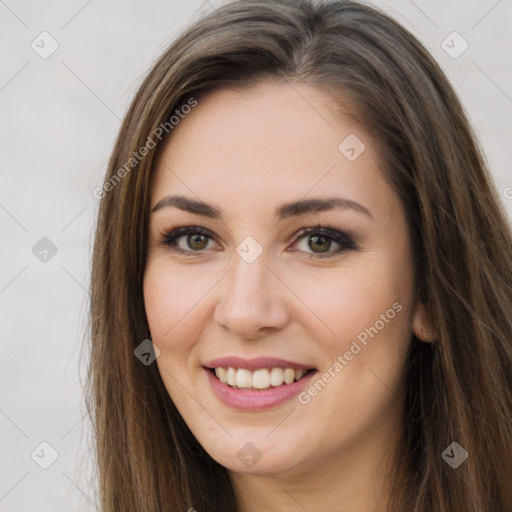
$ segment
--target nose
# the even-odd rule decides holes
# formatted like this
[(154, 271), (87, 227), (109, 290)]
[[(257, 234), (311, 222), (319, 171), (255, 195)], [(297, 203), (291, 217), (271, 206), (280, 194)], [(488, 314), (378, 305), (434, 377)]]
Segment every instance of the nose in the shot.
[(228, 330), (237, 337), (251, 340), (255, 340), (266, 335), (273, 330), (283, 329), (289, 321), (289, 312), (284, 298), (285, 287), (267, 265), (267, 261), (262, 255), (250, 264), (236, 255), (234, 266), (225, 277), (224, 286), (221, 291), (222, 296), (215, 310), (214, 319), (218, 325)]

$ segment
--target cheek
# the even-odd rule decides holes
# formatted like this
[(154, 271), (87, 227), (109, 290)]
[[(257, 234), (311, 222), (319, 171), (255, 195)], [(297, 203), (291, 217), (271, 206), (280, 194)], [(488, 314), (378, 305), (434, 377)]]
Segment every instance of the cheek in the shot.
[(146, 268), (143, 284), (144, 302), (152, 341), (160, 350), (160, 354), (156, 361), (163, 382), (171, 398), (182, 415), (186, 413), (190, 397), (183, 387), (190, 389), (190, 365), (194, 363), (194, 352), (195, 342), (199, 338), (205, 319), (204, 310), (206, 302), (201, 300), (212, 286), (209, 279), (201, 279), (197, 272), (179, 269), (165, 261), (150, 260)]
[(403, 281), (393, 265), (381, 261), (378, 265), (364, 264), (364, 270), (353, 268), (345, 273), (337, 273), (336, 280), (322, 279), (316, 282), (317, 286), (308, 286), (306, 276), (302, 285), (303, 296), (310, 309), (315, 311), (329, 329), (323, 328), (316, 340), (324, 350), (325, 362), (318, 379), (325, 379), (326, 385), (312, 383), (312, 387), (305, 390), (304, 403), (308, 400), (317, 420), (325, 413), (325, 421), (331, 424), (334, 431), (343, 433), (344, 441), (349, 442), (353, 437), (392, 416), (398, 403), (395, 398), (401, 394), (403, 373), (410, 339), (410, 321), (411, 300), (407, 274), (402, 272)]
[(196, 267), (188, 271), (183, 270), (162, 262), (155, 261), (148, 264), (144, 277), (143, 286), (145, 309), (153, 341), (163, 350), (180, 351), (186, 349), (189, 343), (202, 327), (205, 315), (204, 307), (208, 301), (204, 300), (209, 290), (214, 286), (217, 279), (209, 273), (203, 272)]
[[(370, 254), (359, 258), (356, 262), (337, 269), (303, 269), (288, 278), (294, 282), (294, 291), (301, 300), (303, 312), (295, 311), (296, 318), (308, 318), (309, 330), (314, 334), (313, 323), (318, 325), (317, 332), (330, 356), (334, 359), (350, 347), (351, 342), (359, 337), (364, 340), (365, 333), (377, 323), (377, 329), (387, 334), (394, 331), (407, 320), (407, 315), (402, 312), (407, 311), (410, 303), (410, 285), (406, 267), (398, 260)], [(304, 306), (313, 314), (304, 315), (305, 311)], [(402, 310), (398, 315), (397, 309)]]

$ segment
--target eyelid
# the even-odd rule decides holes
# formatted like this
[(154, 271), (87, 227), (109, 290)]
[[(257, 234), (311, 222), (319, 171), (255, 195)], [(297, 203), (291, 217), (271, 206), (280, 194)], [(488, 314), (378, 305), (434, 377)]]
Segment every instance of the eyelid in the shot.
[(209, 229), (198, 226), (190, 225), (172, 227), (171, 229), (163, 230), (158, 237), (158, 245), (182, 254), (190, 255), (204, 253), (205, 251), (201, 251), (183, 250), (174, 242), (184, 236), (191, 234), (201, 234), (208, 237), (218, 243), (217, 237)]
[[(340, 246), (338, 249), (328, 251), (324, 253), (306, 252), (310, 258), (317, 259), (328, 258), (350, 250), (358, 250), (358, 246), (355, 243), (351, 234), (333, 227), (317, 223), (316, 225), (306, 226), (294, 233), (291, 247), (295, 246), (301, 239), (309, 235), (316, 235), (325, 236)], [(184, 225), (165, 230), (161, 232), (158, 240), (158, 245), (184, 255), (189, 256), (198, 256), (207, 253), (206, 249), (198, 250), (185, 250), (179, 247), (175, 242), (185, 236), (192, 234), (200, 234), (206, 236), (212, 240), (219, 244), (217, 236), (207, 228), (193, 225)], [(287, 248), (288, 252), (291, 249)]]
[(310, 257), (316, 259), (329, 258), (350, 250), (354, 251), (358, 250), (358, 246), (354, 241), (353, 236), (345, 231), (318, 223), (317, 225), (301, 228), (294, 236), (294, 241), (291, 246), (296, 245), (301, 239), (309, 235), (316, 235), (325, 236), (330, 239), (335, 243), (339, 245), (339, 248), (334, 250), (332, 249), (324, 253), (306, 252)]

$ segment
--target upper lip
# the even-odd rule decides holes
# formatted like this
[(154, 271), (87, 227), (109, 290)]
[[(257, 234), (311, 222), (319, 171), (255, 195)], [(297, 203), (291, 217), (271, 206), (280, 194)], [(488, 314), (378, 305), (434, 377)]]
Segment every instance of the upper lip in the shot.
[(207, 368), (229, 367), (255, 370), (265, 368), (279, 368), (306, 369), (313, 369), (312, 365), (303, 364), (296, 362), (273, 357), (262, 357), (247, 359), (234, 356), (226, 356), (209, 361), (203, 365)]

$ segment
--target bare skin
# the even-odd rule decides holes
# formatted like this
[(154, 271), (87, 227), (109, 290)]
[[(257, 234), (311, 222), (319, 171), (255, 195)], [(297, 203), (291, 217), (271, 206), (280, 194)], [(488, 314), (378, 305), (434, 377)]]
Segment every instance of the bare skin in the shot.
[[(196, 108), (173, 130), (156, 167), (151, 193), (151, 209), (166, 196), (181, 195), (213, 205), (222, 211), (222, 219), (214, 219), (167, 205), (151, 213), (147, 265), (144, 278), (144, 298), (152, 339), (162, 352), (156, 361), (165, 386), (188, 426), (207, 452), (230, 471), (240, 512), (266, 511), (383, 511), (387, 500), (386, 471), (401, 424), (405, 361), (413, 330), (426, 336), (428, 324), (423, 306), (415, 300), (412, 252), (405, 216), (399, 198), (379, 173), (379, 164), (372, 139), (349, 118), (334, 111), (332, 99), (312, 86), (265, 82), (249, 91), (217, 90), (200, 100)], [(268, 356), (295, 361), (316, 369), (318, 378), (330, 370), (331, 379), (322, 388), (263, 411), (239, 410), (226, 405), (213, 393), (204, 364), (214, 358), (233, 355), (245, 358)], [(281, 204), (305, 199), (348, 198), (345, 206), (279, 219), (273, 215)], [(160, 243), (161, 234), (177, 226), (200, 226), (212, 235), (199, 240), (205, 248), (184, 235), (175, 242), (188, 256)], [(350, 236), (339, 243), (330, 238), (317, 239), (313, 233), (297, 236), (299, 229), (319, 224)], [(352, 133), (365, 144), (365, 150), (352, 162), (337, 147)], [(235, 249), (250, 236), (263, 250), (253, 262), (247, 263)], [(237, 454), (249, 442), (262, 457), (250, 468)], [(371, 326), (378, 331), (351, 357), (345, 355)], [(334, 363), (343, 358), (342, 370)]]

